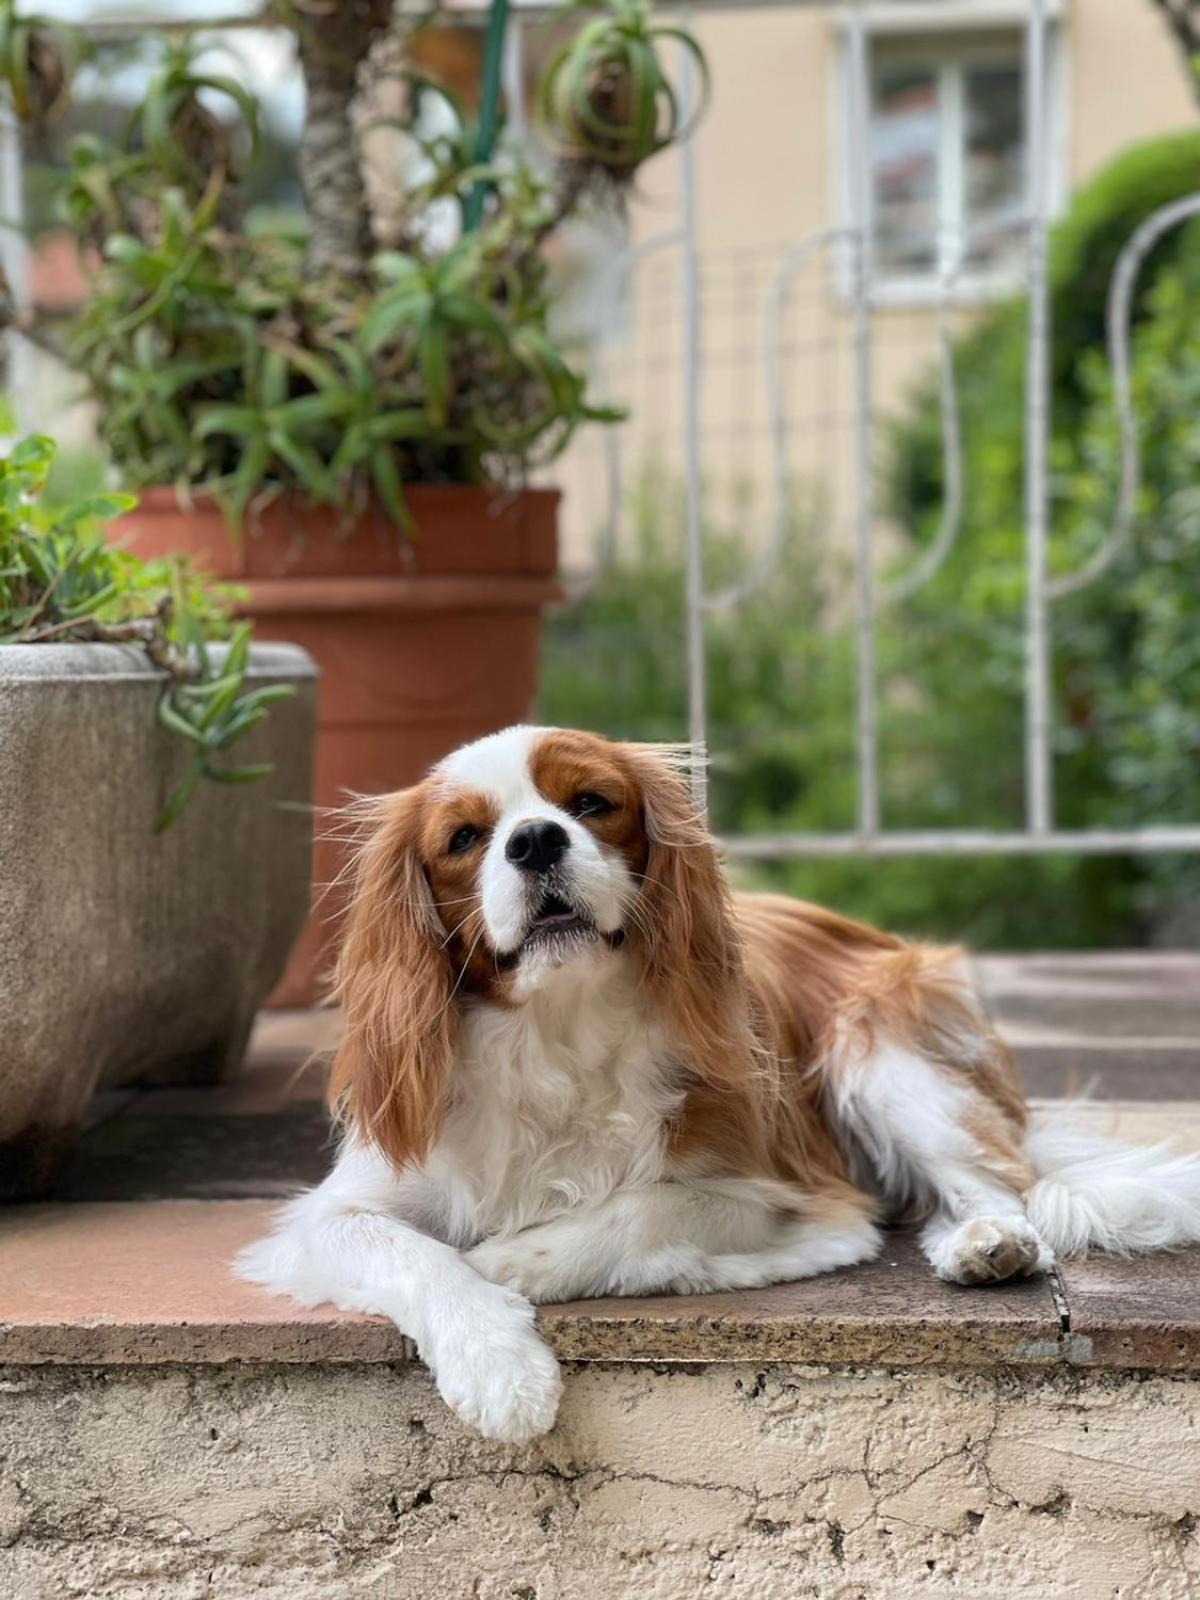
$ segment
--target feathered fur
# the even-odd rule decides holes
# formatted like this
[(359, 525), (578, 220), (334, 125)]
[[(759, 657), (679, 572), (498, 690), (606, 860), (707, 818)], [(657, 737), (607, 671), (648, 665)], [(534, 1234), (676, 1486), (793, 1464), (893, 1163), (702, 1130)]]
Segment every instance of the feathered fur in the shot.
[(731, 1289), (803, 1277), (870, 1259), (881, 1248), (880, 1220), (913, 1219), (934, 1272), (957, 1283), (981, 1283), (1047, 1269), (1056, 1254), (1169, 1248), (1200, 1239), (1200, 1161), (1068, 1133), (1057, 1112), (1030, 1123), (1012, 1057), (977, 1004), (958, 952), (909, 943), (814, 906), (771, 895), (731, 895), (674, 753), (558, 730), (520, 727), (455, 752), (413, 790), (360, 804), (352, 819), (363, 829), (336, 986), (347, 1024), (330, 1091), (347, 1137), (333, 1174), (287, 1210), (275, 1235), (243, 1253), (241, 1271), (275, 1289), (390, 1315), (418, 1341), (449, 1403), (489, 1435), (519, 1440), (551, 1425), (559, 1390), (556, 1367), (533, 1329), (529, 1301), (602, 1294)]

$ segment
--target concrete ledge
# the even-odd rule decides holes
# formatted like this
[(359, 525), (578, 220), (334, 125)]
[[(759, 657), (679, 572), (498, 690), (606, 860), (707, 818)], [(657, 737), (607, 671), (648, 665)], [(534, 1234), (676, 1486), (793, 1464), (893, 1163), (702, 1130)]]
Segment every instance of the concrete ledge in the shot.
[(0, 1368), (0, 1590), (7, 1600), (553, 1600), (693, 1600), (708, 1594), (739, 1600), (1100, 1600), (1193, 1600), (1199, 1587), (1200, 1381), (1159, 1375), (1132, 1381), (1056, 1369), (940, 1371), (741, 1364), (659, 1368), (616, 1363), (570, 1367), (559, 1421), (552, 1435), (521, 1449), (482, 1442), (452, 1418), (416, 1364)]
[[(738, 1294), (603, 1300), (540, 1308), (539, 1321), (559, 1356), (573, 1361), (679, 1363), (784, 1361), (944, 1368), (1001, 1365), (1072, 1365), (1181, 1371), (1200, 1369), (1200, 1251), (1135, 1263), (1099, 1260), (1068, 1265), (1058, 1278), (963, 1290), (935, 1280), (910, 1237), (897, 1232), (877, 1263), (808, 1281)], [(0, 1362), (48, 1364), (391, 1362), (410, 1360), (414, 1352), (389, 1322), (323, 1307), (307, 1311), (233, 1277), (228, 1264), (236, 1251), (268, 1225), (270, 1201), (110, 1203), (25, 1207), (0, 1216)]]
[[(1196, 1600), (1200, 1585), (1200, 1251), (1140, 1261), (1068, 1263), (1053, 1280), (978, 1291), (937, 1284), (905, 1234), (893, 1235), (879, 1263), (800, 1284), (733, 1296), (589, 1302), (540, 1310), (541, 1325), (565, 1363), (564, 1403), (552, 1434), (523, 1449), (484, 1443), (452, 1417), (405, 1340), (384, 1320), (293, 1307), (231, 1277), (228, 1258), (263, 1227), (279, 1196), (320, 1175), (329, 1160), (319, 1070), (301, 1071), (307, 1052), (336, 1038), (336, 1015), (261, 1018), (252, 1071), (217, 1089), (116, 1090), (99, 1106), (58, 1204), (0, 1210), (0, 1596), (13, 1600), (523, 1600), (694, 1600), (707, 1593), (737, 1600), (1098, 1600)], [(1068, 1049), (1101, 1075), (1105, 1102), (1062, 1111), (1098, 1131), (1144, 1143), (1166, 1136), (1200, 1148), (1200, 1112), (1187, 1056), (1200, 1029), (1154, 1001), (1169, 989), (1200, 1002), (1195, 960), (1119, 957), (1095, 966), (1058, 957), (995, 969), (994, 1002), (1013, 1042), (1042, 1039), (1056, 1074)], [(1138, 1014), (1094, 1011), (1083, 993), (1094, 977), (1114, 1003), (1124, 989)], [(1061, 1010), (1013, 1017), (1037, 987)], [(1163, 1024), (1140, 1061), (1138, 1037), (1157, 1014)]]

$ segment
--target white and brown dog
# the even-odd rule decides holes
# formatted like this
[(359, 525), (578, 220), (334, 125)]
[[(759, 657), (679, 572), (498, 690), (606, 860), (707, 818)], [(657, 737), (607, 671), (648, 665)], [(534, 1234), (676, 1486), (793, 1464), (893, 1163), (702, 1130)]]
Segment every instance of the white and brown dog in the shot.
[(347, 1025), (331, 1088), (346, 1136), (331, 1176), (285, 1209), (276, 1232), (241, 1254), (243, 1275), (309, 1305), (321, 1302), (388, 1315), (416, 1342), (449, 1405), (487, 1436), (519, 1441), (551, 1428), (561, 1388), (556, 1362), (535, 1330), (531, 1303), (594, 1296), (735, 1289), (806, 1277), (872, 1259), (881, 1249), (880, 1223), (902, 1215), (920, 1221), (922, 1247), (939, 1277), (972, 1285), (1047, 1270), (1057, 1253), (1165, 1248), (1200, 1238), (1200, 1162), (1031, 1126), (1009, 1053), (980, 1012), (955, 953), (912, 944), (780, 896), (731, 895), (676, 761), (665, 751), (567, 731), (522, 726), (481, 740), (446, 759), (416, 788), (368, 803), (337, 983)]

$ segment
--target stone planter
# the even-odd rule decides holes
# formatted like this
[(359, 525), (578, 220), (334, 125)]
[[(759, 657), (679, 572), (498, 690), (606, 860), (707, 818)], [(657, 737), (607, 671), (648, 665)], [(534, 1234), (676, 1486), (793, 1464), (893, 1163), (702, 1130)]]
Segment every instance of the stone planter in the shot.
[[(463, 742), (530, 716), (535, 696), (542, 607), (557, 597), (556, 490), (502, 493), (477, 487), (414, 485), (405, 491), (416, 529), (407, 540), (379, 506), (367, 506), (350, 528), (333, 511), (287, 495), (273, 500), (254, 517), (239, 542), (231, 539), (224, 516), (211, 497), (198, 493), (185, 505), (171, 488), (144, 489), (137, 508), (113, 525), (112, 536), (143, 559), (185, 552), (203, 572), (242, 584), (258, 640), (285, 639), (302, 644), (321, 668), (314, 798), (322, 812), (342, 805), (351, 794), (385, 792), (416, 782), (432, 763)], [(332, 960), (341, 904), (335, 891), (313, 912), (274, 1003), (305, 1006), (320, 996)], [(345, 846), (327, 836), (315, 846), (315, 881), (334, 884), (345, 865)]]
[(134, 646), (42, 645), (0, 647), (0, 1199), (44, 1191), (71, 1145), (94, 1089), (152, 1077), (182, 1082), (216, 1081), (240, 1063), (255, 1011), (278, 979), (308, 910), (312, 828), (311, 795), (316, 673), (309, 656), (290, 645), (255, 646), (248, 676), (257, 684), (284, 681), (298, 689), (236, 748), (236, 763), (274, 761), (276, 773), (258, 783), (233, 786), (202, 784), (173, 828), (156, 835), (153, 826), (186, 761), (186, 749), (156, 721), (162, 678)]

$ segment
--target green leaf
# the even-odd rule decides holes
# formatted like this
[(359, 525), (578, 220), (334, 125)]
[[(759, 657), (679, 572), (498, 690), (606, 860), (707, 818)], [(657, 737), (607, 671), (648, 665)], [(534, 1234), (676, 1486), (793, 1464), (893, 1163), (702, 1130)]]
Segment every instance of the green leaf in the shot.
[(436, 426), (444, 425), (448, 417), (451, 388), (451, 376), (446, 338), (441, 328), (434, 322), (428, 321), (421, 331), (418, 352), (420, 369), (426, 392), (426, 402), (429, 418)]
[(294, 697), (296, 690), (293, 685), (280, 684), (276, 685), (267, 685), (246, 694), (238, 701), (238, 710), (248, 709), (255, 710)]
[(205, 732), (191, 722), (176, 709), (169, 696), (164, 696), (158, 703), (158, 716), (163, 725), (180, 737), (203, 748), (208, 748), (209, 741)]
[(54, 443), (47, 435), (37, 434), (28, 437), (16, 443), (12, 449), (4, 459), (5, 465), (10, 468), (37, 471), (48, 469), (55, 456), (56, 448)]
[(60, 529), (68, 530), (89, 519), (108, 521), (135, 508), (138, 503), (137, 496), (115, 493), (103, 493), (91, 496), (69, 507), (57, 515), (57, 522)]
[(238, 435), (249, 435), (262, 431), (266, 426), (262, 413), (246, 405), (205, 405), (197, 408), (193, 432), (196, 439), (204, 439), (219, 433)]
[(369, 461), (372, 483), (384, 507), (403, 529), (412, 532), (412, 517), (404, 497), (400, 476), (392, 452), (384, 445), (377, 445), (370, 452)]
[(358, 334), (364, 347), (371, 354), (383, 345), (395, 339), (404, 331), (416, 331), (429, 310), (432, 300), (427, 288), (422, 287), (414, 290), (407, 289), (382, 296), (374, 302), (364, 317)]
[(215, 782), (228, 785), (234, 785), (259, 781), (273, 774), (277, 767), (272, 763), (261, 763), (237, 767), (216, 767), (208, 764), (204, 770), (204, 775)]
[(165, 808), (155, 823), (155, 831), (159, 833), (164, 832), (176, 821), (204, 775), (206, 762), (205, 757), (201, 756), (193, 759), (186, 770), (182, 779), (169, 798)]
[(463, 292), (452, 292), (439, 297), (437, 304), (438, 315), (445, 320), (484, 334), (502, 344), (507, 343), (507, 330), (502, 320), (487, 303)]

